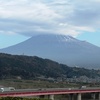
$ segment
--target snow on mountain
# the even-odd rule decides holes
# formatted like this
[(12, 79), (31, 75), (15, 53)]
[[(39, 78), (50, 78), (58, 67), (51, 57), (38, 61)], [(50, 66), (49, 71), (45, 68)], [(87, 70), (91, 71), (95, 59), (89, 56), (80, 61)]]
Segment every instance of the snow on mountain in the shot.
[(25, 41), (13, 46), (11, 46), (7, 48), (1, 49), (0, 52), (5, 53), (15, 54), (22, 55), (37, 56), (44, 58), (50, 59), (56, 61), (60, 63), (66, 64), (73, 67), (74, 66), (76, 66), (88, 68), (96, 68), (96, 69), (100, 67), (100, 48), (94, 45), (87, 42), (78, 40), (70, 36), (60, 35), (48, 34), (50, 35), (43, 34), (45, 35), (40, 35), (34, 36), (31, 38)]

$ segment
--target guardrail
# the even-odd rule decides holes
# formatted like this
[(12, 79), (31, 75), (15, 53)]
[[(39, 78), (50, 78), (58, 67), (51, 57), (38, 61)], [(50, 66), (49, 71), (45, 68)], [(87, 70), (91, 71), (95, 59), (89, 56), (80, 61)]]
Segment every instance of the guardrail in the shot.
[(0, 97), (9, 97), (7, 96), (12, 97), (20, 97), (29, 96), (33, 96), (46, 95), (50, 95), (54, 94), (52, 95), (59, 94), (71, 94), (82, 93), (80, 94), (85, 93), (94, 93), (99, 92), (100, 94), (100, 89), (78, 89), (76, 90), (47, 90), (33, 91), (24, 91), (26, 92), (22, 91), (14, 91), (2, 92), (0, 93)]

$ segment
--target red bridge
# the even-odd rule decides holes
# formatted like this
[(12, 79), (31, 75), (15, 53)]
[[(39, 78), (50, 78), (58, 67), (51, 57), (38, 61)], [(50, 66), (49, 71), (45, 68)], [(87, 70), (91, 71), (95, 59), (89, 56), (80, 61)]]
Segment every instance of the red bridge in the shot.
[(50, 97), (48, 98), (54, 100), (54, 95), (63, 94), (71, 94), (70, 100), (73, 100), (74, 96), (73, 98), (73, 94), (77, 94), (77, 100), (81, 100), (81, 94), (86, 93), (84, 94), (88, 93), (92, 93), (93, 97), (93, 100), (95, 100), (95, 93), (98, 93), (98, 100), (100, 100), (100, 89), (74, 89), (70, 90), (66, 89), (62, 90), (58, 89), (60, 90), (53, 90), (55, 89), (51, 90), (47, 89), (49, 90), (41, 90), (35, 91), (29, 90), (25, 91), (27, 90), (23, 91), (25, 90), (21, 91), (14, 91), (2, 92), (0, 93), (0, 97), (9, 97), (7, 96), (14, 97), (18, 97), (33, 96), (43, 96), (47, 95)]

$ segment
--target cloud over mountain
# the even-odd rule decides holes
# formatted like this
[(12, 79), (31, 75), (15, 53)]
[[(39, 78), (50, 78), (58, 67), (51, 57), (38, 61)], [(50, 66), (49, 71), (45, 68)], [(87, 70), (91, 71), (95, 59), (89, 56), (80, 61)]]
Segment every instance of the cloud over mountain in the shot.
[(100, 1), (98, 0), (87, 0), (89, 1), (83, 0), (16, 0), (18, 1), (10, 0), (1, 0), (0, 3), (0, 33), (8, 33), (21, 34), (25, 35), (32, 36), (35, 34), (48, 33), (65, 34), (69, 35), (76, 36), (82, 32), (86, 31), (89, 32), (93, 32), (98, 30), (100, 28), (98, 27), (100, 24), (100, 11), (99, 13), (100, 5)]

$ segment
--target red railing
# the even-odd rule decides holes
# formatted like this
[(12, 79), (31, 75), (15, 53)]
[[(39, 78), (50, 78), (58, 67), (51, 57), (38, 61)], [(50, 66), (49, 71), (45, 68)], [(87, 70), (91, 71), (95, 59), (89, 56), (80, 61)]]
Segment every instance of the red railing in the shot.
[(5, 97), (9, 96), (14, 97), (18, 97), (22, 96), (20, 97), (25, 96), (34, 96), (45, 95), (58, 94), (69, 94), (82, 93), (87, 93), (100, 92), (100, 89), (81, 89), (79, 90), (50, 90), (46, 91), (48, 90), (40, 91), (25, 91), (27, 92), (22, 91), (21, 93), (21, 91), (17, 92), (19, 91), (8, 92), (4, 92), (0, 93), (0, 97)]

